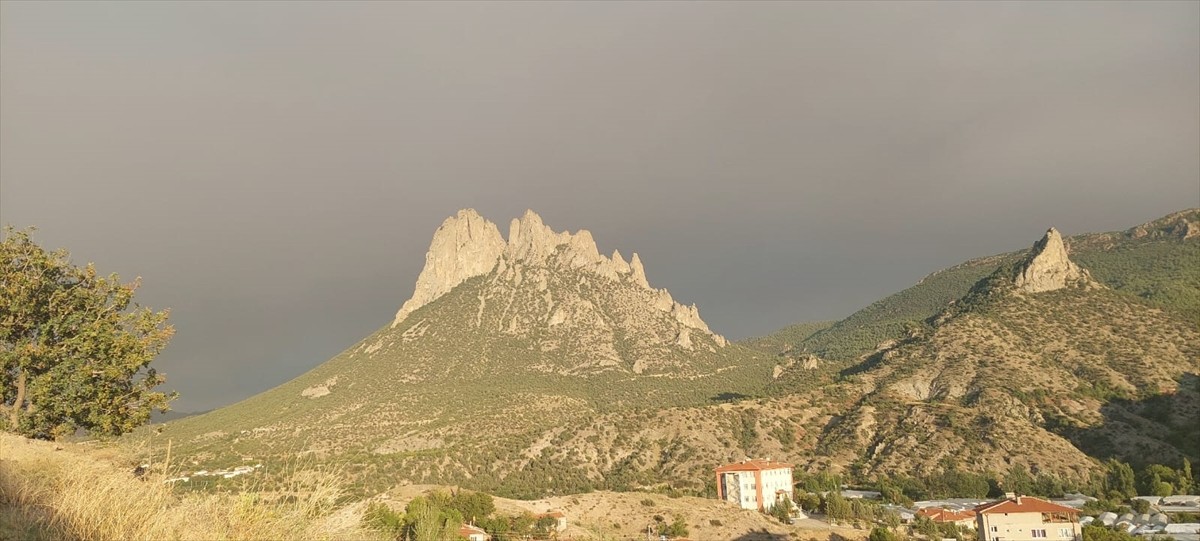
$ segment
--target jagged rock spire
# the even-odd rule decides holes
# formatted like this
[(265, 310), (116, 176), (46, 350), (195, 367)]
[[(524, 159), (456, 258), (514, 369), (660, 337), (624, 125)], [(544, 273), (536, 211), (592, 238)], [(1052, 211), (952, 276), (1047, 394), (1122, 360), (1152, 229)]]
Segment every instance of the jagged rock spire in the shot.
[(1036, 243), (1027, 258), (1020, 265), (1014, 280), (1014, 284), (1018, 290), (1033, 293), (1056, 290), (1089, 278), (1087, 273), (1070, 260), (1060, 234), (1055, 228), (1050, 228), (1041, 240)]
[[(726, 345), (725, 340), (712, 332), (700, 317), (696, 307), (676, 304), (666, 290), (655, 290), (649, 285), (639, 254), (633, 253), (629, 263), (615, 250), (611, 258), (601, 255), (590, 232), (582, 230), (575, 233), (557, 232), (545, 225), (537, 214), (528, 209), (521, 217), (511, 221), (507, 243), (502, 237), (497, 227), (472, 209), (464, 209), (446, 220), (436, 232), (426, 257), (426, 264), (419, 277), (413, 295), (397, 313), (392, 325), (396, 326), (415, 310), (434, 300), (470, 278), (487, 274), (498, 267), (502, 270), (516, 266), (539, 267), (562, 267), (586, 271), (599, 276), (637, 286), (649, 291), (648, 305), (669, 314), (680, 324), (712, 336), (719, 345)], [(682, 334), (681, 344), (691, 344)]]
[(430, 247), (426, 255), (426, 263), (417, 281), (413, 295), (401, 308), (396, 315), (393, 326), (406, 318), (408, 314), (449, 291), (469, 278), (490, 272), (505, 249), (506, 244), (496, 225), (482, 217), (473, 209), (462, 209), (454, 216), (447, 218), (434, 234)]

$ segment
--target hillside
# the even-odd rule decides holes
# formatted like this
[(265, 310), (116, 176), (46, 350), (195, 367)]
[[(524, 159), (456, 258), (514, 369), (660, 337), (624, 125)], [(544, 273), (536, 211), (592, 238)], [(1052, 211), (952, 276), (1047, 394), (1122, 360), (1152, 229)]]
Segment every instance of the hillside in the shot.
[[(666, 290), (649, 287), (637, 253), (627, 263), (619, 253), (602, 257), (588, 232), (555, 233), (532, 212), (513, 222), (506, 242), (495, 226), (470, 210), (448, 219), (436, 233), (412, 299), (405, 303), (394, 322), (301, 377), (238, 404), (166, 425), (165, 435), (176, 439), (200, 469), (240, 463), (242, 457), (274, 462), (295, 456), (344, 464), (365, 490), (380, 490), (401, 481), (462, 484), (503, 494), (527, 496), (609, 486), (607, 474), (622, 460), (624, 443), (617, 441), (607, 461), (550, 460), (545, 451), (559, 444), (557, 432), (572, 426), (584, 426), (607, 411), (629, 416), (666, 407), (696, 406), (760, 391), (769, 379), (774, 362), (759, 352), (731, 343), (708, 329), (695, 307), (676, 303)], [(547, 482), (544, 471), (557, 471), (555, 479)]]
[[(1200, 321), (1200, 243), (1200, 209), (1189, 209), (1122, 231), (1071, 236), (1064, 239), (1073, 259), (1090, 272), (1097, 281), (1116, 291), (1137, 297), (1154, 305)], [(972, 286), (1002, 265), (1011, 264), (1028, 255), (1028, 249), (975, 259), (931, 274), (912, 287), (875, 302), (850, 316), (806, 338), (793, 348), (793, 355), (815, 355), (823, 359), (844, 363), (855, 362), (862, 356), (875, 351), (880, 344), (903, 338), (908, 330), (940, 312), (947, 304), (967, 294)], [(786, 342), (795, 334), (790, 327), (757, 340), (768, 343)]]
[(1052, 231), (1021, 259), (995, 269), (933, 318), (856, 364), (834, 373), (829, 363), (787, 367), (775, 396), (710, 407), (668, 409), (639, 422), (613, 413), (576, 432), (553, 453), (556, 458), (601, 453), (591, 435), (612, 426), (621, 428), (636, 449), (620, 474), (632, 486), (670, 480), (676, 486), (695, 487), (679, 480), (702, 479), (713, 465), (741, 456), (768, 456), (793, 461), (812, 472), (844, 472), (860, 479), (892, 474), (925, 475), (951, 468), (1004, 475), (1014, 466), (1067, 479), (1084, 480), (1098, 465), (1091, 457), (1116, 457), (1134, 463), (1177, 463), (1183, 455), (1198, 458), (1200, 335), (1193, 320), (1102, 284), (1086, 269), (1071, 261), (1057, 232)]
[[(1199, 246), (1193, 209), (1120, 233), (1061, 238), (1053, 229), (1029, 251), (976, 260), (940, 273), (835, 325), (799, 325), (772, 336), (732, 345), (708, 328), (695, 309), (648, 285), (639, 257), (600, 256), (589, 233), (555, 233), (531, 213), (513, 221), (507, 241), (494, 225), (469, 210), (449, 219), (437, 231), (413, 295), (388, 325), (307, 374), (241, 403), (165, 425), (162, 433), (194, 469), (226, 468), (245, 463), (328, 465), (341, 468), (359, 494), (375, 494), (404, 483), (455, 484), (508, 497), (533, 498), (598, 490), (675, 489), (696, 495), (710, 493), (713, 466), (751, 456), (788, 460), (809, 471), (853, 472), (859, 479), (890, 473), (922, 474), (950, 467), (1003, 473), (1013, 466), (1078, 479), (1096, 467), (1089, 456), (1170, 462), (1196, 449), (1200, 407), (1195, 382), (1200, 370), (1200, 338), (1193, 318), (1196, 268), (1188, 263)], [(841, 344), (856, 356), (831, 362), (806, 350), (818, 343)], [(187, 485), (201, 490), (243, 481), (205, 478)], [(269, 466), (252, 479), (257, 483), (280, 481)]]

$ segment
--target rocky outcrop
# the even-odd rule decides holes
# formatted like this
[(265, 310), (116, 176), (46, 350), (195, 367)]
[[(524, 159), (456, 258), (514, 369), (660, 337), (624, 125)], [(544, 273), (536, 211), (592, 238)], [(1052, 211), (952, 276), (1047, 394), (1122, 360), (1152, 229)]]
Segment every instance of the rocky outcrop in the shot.
[(1134, 239), (1148, 238), (1152, 239), (1167, 238), (1176, 238), (1186, 240), (1200, 237), (1200, 209), (1193, 208), (1170, 214), (1157, 220), (1134, 227), (1126, 232), (1127, 236)]
[(1013, 283), (1019, 291), (1034, 293), (1057, 290), (1069, 286), (1089, 281), (1089, 275), (1069, 259), (1067, 251), (1060, 234), (1056, 229), (1050, 228), (1041, 240), (1036, 243), (1028, 257), (1019, 266)]
[[(498, 271), (496, 276), (518, 285), (530, 274), (529, 269), (545, 269), (551, 272), (557, 267), (585, 272), (647, 290), (647, 307), (666, 313), (683, 327), (697, 330), (712, 337), (719, 346), (728, 344), (724, 338), (712, 332), (701, 318), (695, 305), (685, 306), (674, 301), (665, 289), (658, 290), (650, 288), (640, 256), (634, 252), (627, 263), (619, 251), (614, 251), (611, 258), (601, 254), (590, 232), (583, 230), (574, 233), (553, 231), (534, 211), (527, 210), (522, 217), (511, 221), (507, 243), (501, 236), (496, 226), (471, 209), (466, 209), (447, 219), (435, 233), (412, 298), (405, 302), (393, 321), (393, 327), (405, 320), (412, 312), (445, 294), (469, 278)], [(675, 341), (680, 347), (691, 348), (690, 333), (681, 330)], [(564, 323), (566, 316), (558, 309), (549, 319), (552, 325)], [(532, 274), (539, 276), (544, 286), (545, 274), (540, 270)]]
[(463, 209), (454, 216), (447, 218), (434, 234), (430, 247), (426, 255), (426, 263), (418, 278), (412, 297), (404, 303), (396, 315), (392, 327), (404, 320), (411, 312), (446, 293), (469, 278), (490, 272), (505, 249), (506, 244), (496, 225), (485, 219), (472, 209)]

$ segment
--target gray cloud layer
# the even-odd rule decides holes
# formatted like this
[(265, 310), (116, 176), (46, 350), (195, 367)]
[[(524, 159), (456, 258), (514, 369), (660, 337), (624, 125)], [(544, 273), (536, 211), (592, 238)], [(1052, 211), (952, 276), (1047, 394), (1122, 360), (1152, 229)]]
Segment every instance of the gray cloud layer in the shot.
[(794, 321), (840, 317), (941, 267), (969, 258), (1028, 246), (1051, 224), (1068, 234), (1124, 228), (1200, 201), (1200, 3), (1083, 3), (339, 3), (6, 3), (0, 4), (0, 223), (38, 226), (43, 245), (70, 248), (77, 261), (145, 279), (140, 301), (172, 310), (178, 335), (160, 361), (185, 410), (213, 407), (273, 386), (323, 361), (387, 322), (411, 292), (433, 229), (459, 207), (473, 207), (500, 224), (532, 207), (557, 229), (591, 229), (602, 249), (641, 252), (652, 284), (698, 305), (713, 328), (732, 337), (760, 334)]

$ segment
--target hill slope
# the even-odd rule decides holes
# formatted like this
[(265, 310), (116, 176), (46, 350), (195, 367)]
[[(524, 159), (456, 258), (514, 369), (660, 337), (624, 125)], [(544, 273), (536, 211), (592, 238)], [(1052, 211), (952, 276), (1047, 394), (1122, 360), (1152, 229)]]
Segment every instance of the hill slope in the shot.
[[(551, 465), (541, 451), (555, 444), (555, 430), (587, 423), (598, 414), (706, 404), (716, 398), (758, 392), (769, 380), (772, 364), (763, 354), (731, 343), (708, 329), (695, 307), (677, 304), (666, 290), (650, 288), (637, 253), (627, 264), (618, 252), (610, 258), (599, 254), (588, 232), (554, 233), (532, 211), (513, 223), (506, 243), (495, 226), (470, 210), (448, 219), (436, 233), (416, 290), (392, 323), (312, 371), (278, 387), (230, 407), (168, 425), (164, 433), (184, 441), (182, 449), (201, 466), (218, 467), (244, 456), (277, 461), (294, 454), (347, 464), (361, 482), (383, 488), (400, 481), (468, 484), (475, 488), (519, 495), (553, 494), (556, 487), (604, 486), (605, 473), (620, 459), (583, 466), (578, 458)], [(562, 478), (548, 483), (537, 468), (561, 468)]]
[[(695, 307), (685, 307), (645, 282), (639, 258), (601, 257), (587, 233), (554, 233), (530, 213), (513, 223), (506, 242), (491, 223), (468, 211), (448, 220), (437, 232), (416, 290), (391, 324), (298, 379), (228, 408), (167, 424), (164, 432), (197, 467), (226, 467), (240, 462), (301, 460), (340, 465), (363, 492), (375, 493), (401, 482), (456, 484), (503, 495), (528, 498), (602, 488), (620, 490), (666, 485), (704, 495), (715, 465), (753, 455), (788, 460), (811, 470), (851, 471), (863, 477), (894, 473), (921, 474), (949, 467), (1004, 472), (1014, 464), (1077, 479), (1096, 467), (1091, 455), (1166, 462), (1197, 449), (1200, 403), (1195, 382), (1200, 371), (1200, 335), (1191, 314), (1196, 268), (1187, 264), (1200, 243), (1192, 224), (1200, 211), (1186, 211), (1123, 233), (1074, 237), (1074, 244), (1101, 264), (1094, 269), (1076, 259), (1054, 230), (1029, 251), (979, 260), (945, 271), (830, 328), (795, 327), (789, 336), (759, 340), (767, 352), (727, 342), (704, 325)], [(856, 359), (829, 363), (795, 349), (776, 356), (785, 340), (826, 341), (848, 328), (883, 331), (884, 345), (858, 346)]]
[[(1190, 209), (1169, 215), (1125, 231), (1077, 235), (1064, 239), (1073, 259), (1084, 268), (1088, 269), (1096, 280), (1116, 291), (1138, 297), (1154, 305), (1194, 319), (1200, 318), (1200, 209)], [(880, 300), (823, 330), (815, 333), (793, 347), (792, 355), (815, 355), (823, 359), (842, 363), (855, 362), (888, 341), (902, 339), (910, 328), (937, 314), (949, 303), (967, 294), (971, 287), (1000, 266), (1013, 264), (1027, 255), (1028, 249), (975, 259), (931, 274), (914, 286)], [(786, 340), (792, 332), (786, 328), (758, 340), (772, 343)]]
[(608, 425), (622, 427), (627, 439), (637, 442), (624, 474), (632, 484), (700, 479), (716, 464), (742, 456), (768, 456), (793, 461), (812, 472), (848, 472), (861, 479), (894, 474), (925, 475), (949, 468), (1003, 474), (1015, 466), (1079, 481), (1098, 468), (1094, 457), (1115, 457), (1134, 463), (1176, 463), (1184, 455), (1200, 460), (1200, 443), (1200, 333), (1191, 319), (1100, 284), (1087, 270), (1069, 260), (1057, 232), (1052, 231), (1022, 259), (994, 270), (939, 314), (863, 360), (836, 373), (829, 364), (788, 367), (775, 397), (707, 407), (669, 409), (635, 423), (614, 414), (600, 419), (554, 451), (556, 456), (598, 453), (599, 447), (588, 438)]

